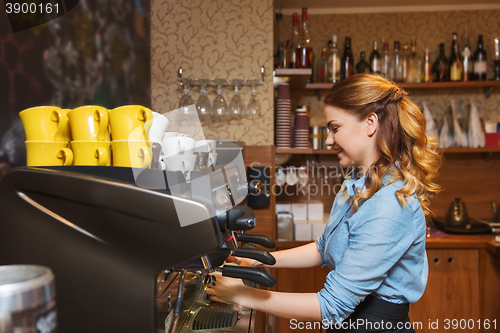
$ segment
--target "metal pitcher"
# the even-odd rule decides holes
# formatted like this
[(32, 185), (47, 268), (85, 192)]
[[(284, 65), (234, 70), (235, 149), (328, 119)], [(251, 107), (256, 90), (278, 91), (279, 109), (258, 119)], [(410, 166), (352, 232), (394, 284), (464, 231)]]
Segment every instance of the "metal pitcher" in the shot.
[(453, 201), (452, 201), (449, 207), (447, 219), (447, 223), (453, 225), (460, 225), (468, 223), (469, 219), (467, 211), (465, 204), (460, 198), (457, 198)]

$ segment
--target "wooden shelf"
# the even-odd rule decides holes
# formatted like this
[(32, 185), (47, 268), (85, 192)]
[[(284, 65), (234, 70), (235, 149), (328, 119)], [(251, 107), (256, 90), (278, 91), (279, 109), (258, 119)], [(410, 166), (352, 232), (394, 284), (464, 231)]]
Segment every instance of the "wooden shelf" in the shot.
[[(405, 89), (418, 89), (441, 88), (470, 88), (491, 87), (495, 87), (500, 86), (500, 81), (471, 81), (449, 82), (443, 82), (421, 83), (398, 83), (398, 86)], [(332, 89), (333, 83), (306, 83), (305, 89), (322, 90), (327, 90)]]
[[(314, 150), (311, 148), (276, 148), (276, 153), (279, 154), (330, 154), (334, 155), (337, 153), (333, 150), (322, 149), (320, 150)], [(439, 149), (437, 150), (443, 153), (481, 153), (500, 152), (500, 147), (482, 147), (480, 148), (450, 148)]]
[[(296, 69), (274, 69), (275, 82), (275, 86), (280, 83), (285, 82), (290, 83), (290, 90), (303, 90), (310, 78), (312, 74), (312, 69), (308, 68), (300, 68)], [(287, 78), (284, 81), (283, 78)]]

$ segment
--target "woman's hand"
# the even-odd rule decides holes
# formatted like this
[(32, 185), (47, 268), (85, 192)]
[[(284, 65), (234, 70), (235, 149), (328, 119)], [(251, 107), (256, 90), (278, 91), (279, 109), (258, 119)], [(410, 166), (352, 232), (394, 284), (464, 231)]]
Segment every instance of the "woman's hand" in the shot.
[(209, 285), (208, 289), (206, 290), (206, 294), (210, 295), (210, 300), (213, 301), (227, 303), (233, 303), (240, 304), (241, 297), (244, 297), (243, 294), (246, 288), (250, 288), (243, 284), (243, 282), (241, 279), (225, 277), (221, 275), (215, 275), (216, 281), (215, 285)]
[(252, 259), (237, 257), (233, 256), (229, 256), (226, 258), (226, 262), (230, 263), (234, 263), (240, 266), (255, 267), (260, 265), (261, 264), (259, 261)]

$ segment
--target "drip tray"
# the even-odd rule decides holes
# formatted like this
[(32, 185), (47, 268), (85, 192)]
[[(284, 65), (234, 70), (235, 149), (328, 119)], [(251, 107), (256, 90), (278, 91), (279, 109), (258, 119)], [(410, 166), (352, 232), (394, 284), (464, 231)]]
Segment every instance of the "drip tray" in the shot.
[(199, 308), (195, 313), (192, 318), (189, 325), (189, 329), (192, 331), (217, 330), (218, 329), (227, 329), (235, 327), (238, 320), (238, 311), (225, 309), (211, 308)]

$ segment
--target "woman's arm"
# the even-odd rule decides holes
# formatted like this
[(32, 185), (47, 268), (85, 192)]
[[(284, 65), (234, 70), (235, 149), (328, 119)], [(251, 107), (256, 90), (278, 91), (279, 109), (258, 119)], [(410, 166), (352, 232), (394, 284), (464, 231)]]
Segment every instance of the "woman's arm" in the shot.
[(303, 268), (316, 267), (321, 265), (321, 255), (315, 242), (295, 248), (274, 252), (270, 253), (276, 258), (276, 264), (271, 266), (263, 264), (255, 260), (233, 257), (229, 257), (227, 261), (236, 263), (242, 266), (261, 266), (276, 268)]
[(211, 295), (210, 300), (228, 303), (234, 303), (283, 318), (290, 319), (296, 319), (299, 321), (322, 321), (320, 304), (316, 293), (284, 293), (252, 288), (243, 284), (241, 280), (216, 275), (216, 286), (210, 286), (206, 291), (207, 294)]

